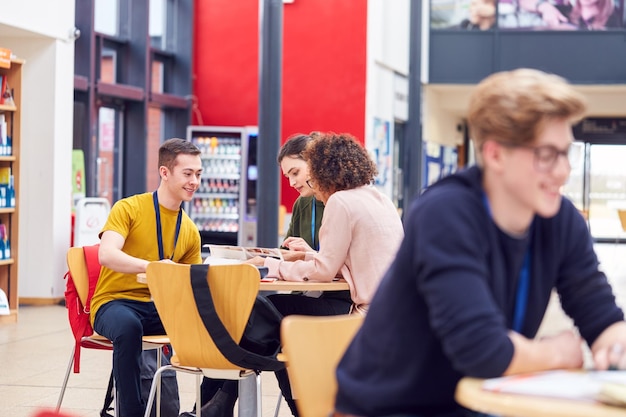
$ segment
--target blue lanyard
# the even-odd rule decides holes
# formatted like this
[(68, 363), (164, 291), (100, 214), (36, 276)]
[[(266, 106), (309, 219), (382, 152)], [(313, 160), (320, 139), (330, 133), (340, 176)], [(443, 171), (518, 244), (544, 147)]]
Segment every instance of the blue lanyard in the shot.
[[(530, 272), (531, 254), (530, 247), (528, 247), (525, 254), (522, 267), (520, 271), (517, 288), (516, 295), (515, 307), (512, 325), (514, 331), (520, 333), (523, 326), (528, 301), (528, 297), (530, 282)], [(493, 218), (487, 197), (483, 192), (483, 201), (488, 213), (491, 218)]]
[(311, 230), (313, 249), (318, 250), (319, 250), (319, 244), (316, 244), (315, 236), (316, 222), (316, 200), (314, 197), (312, 200), (312, 215), (311, 226)]
[[(163, 246), (162, 231), (159, 206), (157, 193), (155, 190), (153, 193), (153, 200), (156, 216), (157, 238), (159, 254), (159, 260), (165, 259)], [(182, 206), (178, 213), (175, 232), (174, 242), (172, 254), (169, 259), (171, 260), (173, 259), (176, 246), (179, 235), (181, 225), (182, 217)]]
[(516, 295), (516, 300), (513, 321), (513, 330), (521, 334), (521, 332), (524, 321), (528, 299), (530, 280), (530, 248), (528, 248), (525, 255), (521, 271), (520, 272)]

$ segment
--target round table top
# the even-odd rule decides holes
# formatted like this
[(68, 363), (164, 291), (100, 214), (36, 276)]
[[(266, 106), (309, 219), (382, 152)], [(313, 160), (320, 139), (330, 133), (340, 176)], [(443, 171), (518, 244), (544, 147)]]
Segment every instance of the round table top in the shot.
[(459, 382), (456, 389), (455, 398), (457, 402), (465, 407), (479, 412), (504, 416), (527, 417), (589, 417), (593, 416), (604, 417), (626, 417), (626, 408), (612, 406), (596, 402), (580, 400), (571, 400), (560, 398), (555, 398), (487, 391), (483, 389), (483, 379), (470, 378), (466, 377)]

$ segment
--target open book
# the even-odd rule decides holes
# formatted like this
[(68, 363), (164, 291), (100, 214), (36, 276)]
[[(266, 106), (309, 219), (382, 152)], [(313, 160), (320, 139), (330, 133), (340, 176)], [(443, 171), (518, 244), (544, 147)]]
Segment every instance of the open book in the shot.
[(282, 254), (280, 249), (276, 248), (245, 247), (241, 246), (233, 246), (209, 244), (204, 246), (209, 248), (211, 257), (214, 258), (230, 259), (243, 261), (257, 256), (268, 257), (273, 257), (281, 260), (283, 259)]
[(523, 395), (540, 396), (585, 401), (598, 401), (615, 405), (626, 405), (626, 371), (575, 371), (558, 370), (516, 375), (484, 380), (483, 389), (489, 391)]

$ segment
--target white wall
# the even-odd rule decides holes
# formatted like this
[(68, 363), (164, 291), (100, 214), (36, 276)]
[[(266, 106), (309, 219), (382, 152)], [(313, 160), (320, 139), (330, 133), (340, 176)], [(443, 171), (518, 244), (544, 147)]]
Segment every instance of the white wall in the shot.
[(74, 43), (67, 38), (74, 25), (74, 0), (22, 0), (4, 2), (0, 16), (0, 45), (11, 49), (13, 53), (26, 61), (23, 67), (20, 173), (20, 188), (18, 198), (19, 218), (20, 224), (18, 272), (19, 298), (59, 298), (63, 296), (64, 286), (63, 276), (66, 270), (65, 255), (70, 242), (71, 202), (71, 157), (73, 130), (73, 99)]
[[(1, 0), (0, 24), (14, 27), (23, 30), (29, 31), (41, 36), (58, 39), (66, 39), (70, 31), (74, 26), (75, 0)], [(0, 39), (0, 42), (5, 43), (5, 39)]]
[[(379, 142), (375, 128), (376, 121), (389, 123), (389, 140), (391, 147), (388, 151), (393, 155), (393, 126), (397, 115), (394, 109), (395, 83), (398, 75), (407, 76), (409, 69), (409, 14), (410, 0), (368, 0), (366, 97), (365, 130), (365, 144), (369, 151), (375, 151), (379, 146)], [(391, 198), (392, 187), (391, 179), (380, 189)]]

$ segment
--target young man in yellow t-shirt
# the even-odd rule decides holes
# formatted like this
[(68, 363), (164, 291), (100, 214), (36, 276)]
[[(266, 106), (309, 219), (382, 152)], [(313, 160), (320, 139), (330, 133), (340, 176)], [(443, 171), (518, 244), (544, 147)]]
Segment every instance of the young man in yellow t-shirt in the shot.
[(159, 148), (159, 172), (161, 179), (158, 189), (154, 192), (135, 195), (116, 202), (100, 234), (99, 260), (102, 266), (99, 280), (91, 304), (91, 320), (95, 331), (113, 341), (113, 371), (119, 395), (121, 414), (125, 417), (142, 417), (146, 408), (141, 396), (140, 367), (143, 335), (165, 334), (164, 330), (146, 284), (139, 284), (135, 275), (146, 271), (146, 266), (153, 261), (193, 264), (202, 263), (200, 235), (196, 226), (180, 206), (185, 201), (190, 201), (198, 188), (202, 171), (200, 151), (194, 144), (182, 139), (169, 139)]

